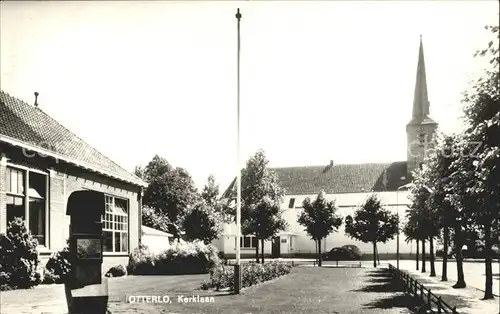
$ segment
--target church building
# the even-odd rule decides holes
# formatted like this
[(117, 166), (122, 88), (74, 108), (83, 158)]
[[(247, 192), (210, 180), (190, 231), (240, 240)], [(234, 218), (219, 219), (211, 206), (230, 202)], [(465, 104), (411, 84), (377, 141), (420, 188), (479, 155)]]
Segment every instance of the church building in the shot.
[[(316, 251), (316, 244), (297, 221), (303, 209), (302, 201), (309, 196), (313, 201), (321, 190), (325, 192), (328, 200), (334, 200), (339, 214), (343, 217), (350, 215), (372, 194), (378, 195), (384, 207), (399, 215), (403, 222), (408, 203), (408, 191), (405, 187), (411, 180), (411, 173), (423, 163), (426, 152), (432, 148), (432, 141), (438, 125), (429, 115), (430, 113), (422, 39), (420, 37), (420, 43), (413, 105), (411, 119), (406, 127), (407, 139), (407, 161), (397, 161), (386, 163), (337, 164), (332, 161), (326, 166), (302, 166), (271, 169), (277, 174), (280, 186), (285, 189), (285, 198), (281, 206), (284, 211), (284, 216), (288, 223), (288, 229), (264, 244), (264, 254), (274, 257), (288, 257), (313, 256)], [(241, 257), (254, 257), (256, 241), (252, 235), (245, 235), (237, 242), (235, 224), (225, 224), (222, 236), (213, 243), (228, 257), (235, 257), (236, 245), (241, 245)], [(346, 245), (357, 245), (366, 257), (372, 254), (372, 244), (360, 242), (350, 238), (345, 234), (344, 223), (338, 231), (331, 234), (322, 242), (322, 251), (326, 252), (335, 247)], [(377, 245), (380, 258), (396, 258), (397, 241), (395, 236), (394, 240)], [(406, 243), (404, 234), (400, 234), (400, 253), (402, 258), (408, 258), (416, 252), (416, 243)], [(235, 197), (235, 180), (224, 193), (223, 197)]]

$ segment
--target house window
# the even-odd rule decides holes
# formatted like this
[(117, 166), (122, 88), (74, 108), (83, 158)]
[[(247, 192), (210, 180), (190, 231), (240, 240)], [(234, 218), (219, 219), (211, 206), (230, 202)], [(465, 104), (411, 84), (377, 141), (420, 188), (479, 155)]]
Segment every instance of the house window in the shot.
[(105, 213), (102, 220), (103, 226), (103, 234), (104, 238), (103, 247), (103, 252), (128, 253), (128, 201), (126, 200), (106, 195), (105, 198)]
[(295, 198), (290, 198), (289, 203), (288, 209), (289, 208), (294, 208)]
[(254, 236), (243, 236), (241, 237), (240, 238), (240, 248), (250, 249), (251, 248), (256, 248), (257, 246), (257, 238)]
[(46, 245), (47, 203), (47, 195), (48, 179), (47, 175), (36, 172), (9, 167), (6, 168), (6, 185), (7, 221), (8, 223), (17, 217), (21, 218), (27, 222), (27, 228), (33, 237), (38, 241), (39, 245)]

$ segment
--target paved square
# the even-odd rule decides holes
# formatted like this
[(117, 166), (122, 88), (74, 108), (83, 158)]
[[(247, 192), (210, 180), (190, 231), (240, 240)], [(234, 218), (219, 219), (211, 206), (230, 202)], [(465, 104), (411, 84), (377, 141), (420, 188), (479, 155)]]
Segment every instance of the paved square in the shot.
[[(344, 314), (355, 313), (359, 314), (378, 313), (391, 314), (410, 313), (406, 306), (412, 301), (401, 292), (401, 287), (391, 283), (389, 275), (386, 269), (296, 267), (290, 275), (243, 290), (241, 295), (229, 295), (225, 293), (198, 290), (201, 282), (209, 275), (175, 276), (131, 276), (111, 279), (109, 284), (110, 292), (109, 310), (112, 314), (123, 313), (225, 313), (311, 313), (340, 313)], [(50, 287), (40, 287), (30, 290), (5, 292), (2, 297), (2, 314), (27, 313), (65, 313), (64, 288), (59, 285)], [(170, 297), (171, 303), (127, 303), (128, 296), (158, 296), (157, 300), (164, 301), (164, 296)], [(191, 302), (178, 302), (179, 294), (186, 297), (199, 296), (213, 296), (213, 303)]]

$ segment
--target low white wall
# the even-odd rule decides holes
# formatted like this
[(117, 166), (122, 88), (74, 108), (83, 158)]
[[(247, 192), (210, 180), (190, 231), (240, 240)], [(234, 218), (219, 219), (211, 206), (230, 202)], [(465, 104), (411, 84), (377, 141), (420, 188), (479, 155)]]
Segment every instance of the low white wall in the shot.
[[(302, 202), (307, 196), (314, 200), (317, 195), (287, 195), (281, 207), (284, 211), (283, 216), (289, 225), (286, 231), (296, 234), (293, 238), (291, 247), (290, 245), (290, 236), (281, 236), (281, 239), (285, 238), (287, 243), (280, 243), (281, 254), (311, 254), (316, 252), (316, 247), (315, 243), (305, 231), (303, 226), (298, 224), (297, 220), (303, 210), (302, 207)], [(409, 203), (409, 191), (396, 191), (375, 193), (381, 200), (384, 207), (400, 215), (401, 222), (401, 226), (404, 226), (405, 216), (405, 212)], [(327, 195), (327, 199), (335, 201), (338, 208), (338, 214), (344, 218), (348, 215), (352, 215), (358, 206), (362, 204), (371, 193), (344, 193), (346, 194)], [(358, 246), (363, 253), (373, 253), (373, 248), (371, 243), (365, 243), (352, 239), (345, 234), (345, 224), (343, 223), (337, 232), (333, 233), (324, 240), (322, 244), (322, 251), (328, 251), (334, 247), (339, 247), (345, 245), (352, 244)], [(221, 237), (221, 243), (218, 244), (220, 250), (230, 254), (235, 252), (235, 241), (236, 227), (234, 223), (224, 225), (224, 234), (226, 235)], [(394, 239), (385, 243), (378, 243), (377, 246), (379, 254), (395, 254), (397, 250), (397, 245), (396, 236)], [(415, 243), (405, 243), (405, 234), (400, 234), (400, 254), (415, 254), (416, 248)], [(271, 243), (269, 240), (265, 246), (265, 253), (271, 254)], [(291, 198), (295, 198), (295, 208), (288, 208), (288, 203)], [(242, 249), (242, 253), (254, 250)]]
[(151, 252), (156, 253), (169, 249), (170, 245), (169, 241), (169, 237), (156, 235), (143, 235), (142, 238), (142, 243), (147, 246)]

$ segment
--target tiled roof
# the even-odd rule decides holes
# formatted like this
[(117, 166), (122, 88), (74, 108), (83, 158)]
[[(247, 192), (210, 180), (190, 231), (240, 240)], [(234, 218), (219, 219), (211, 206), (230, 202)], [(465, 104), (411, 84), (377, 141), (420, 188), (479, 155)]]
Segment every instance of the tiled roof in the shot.
[[(280, 186), (285, 189), (287, 195), (303, 195), (316, 194), (323, 190), (328, 194), (353, 193), (367, 192), (396, 191), (398, 187), (406, 183), (406, 179), (400, 179), (407, 176), (407, 162), (393, 162), (391, 163), (342, 164), (330, 166), (311, 166), (276, 168), (270, 168), (277, 173)], [(234, 189), (235, 181), (233, 181), (223, 195), (223, 197), (228, 197)]]
[(48, 115), (39, 108), (28, 104), (16, 98), (11, 96), (4, 91), (0, 91), (0, 142), (3, 142), (35, 150), (53, 153), (55, 157), (78, 166), (84, 168), (97, 172), (103, 175), (136, 185), (145, 186), (144, 182), (136, 176), (121, 167), (99, 152)]

